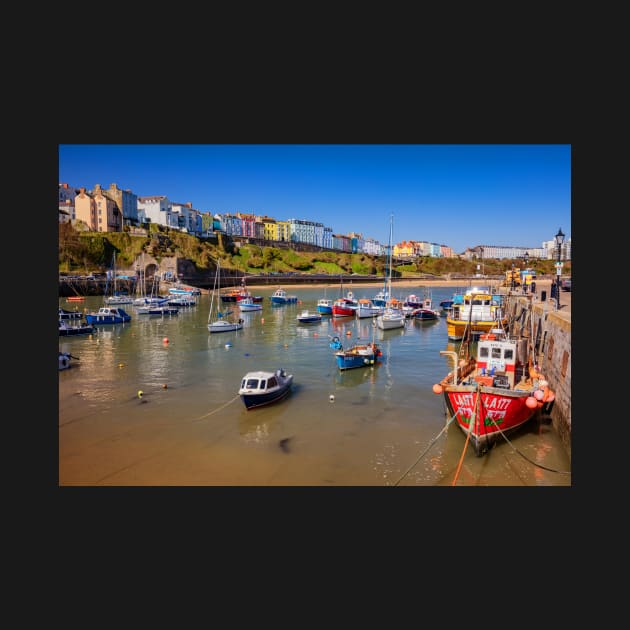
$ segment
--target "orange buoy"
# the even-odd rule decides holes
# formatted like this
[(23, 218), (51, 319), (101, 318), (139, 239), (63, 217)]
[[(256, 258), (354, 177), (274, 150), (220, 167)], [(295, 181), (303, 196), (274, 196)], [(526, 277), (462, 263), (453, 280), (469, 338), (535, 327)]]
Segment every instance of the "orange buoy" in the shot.
[(166, 337), (163, 338), (163, 343), (166, 344), (170, 343), (169, 342), (169, 339)]
[(526, 406), (531, 409), (535, 409), (538, 405), (538, 401), (534, 397), (530, 396), (526, 398)]

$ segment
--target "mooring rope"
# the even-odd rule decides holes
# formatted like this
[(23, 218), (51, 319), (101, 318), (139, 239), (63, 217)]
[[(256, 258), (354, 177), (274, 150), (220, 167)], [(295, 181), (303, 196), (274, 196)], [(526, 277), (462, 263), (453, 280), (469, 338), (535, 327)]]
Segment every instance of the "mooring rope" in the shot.
[(432, 439), (427, 447), (420, 455), (416, 460), (407, 470), (396, 482), (393, 486), (397, 486), (402, 480), (418, 463), (430, 449), (437, 440), (446, 430), (450, 424), (457, 416), (457, 415), (461, 410), (461, 408), (458, 408), (454, 415), (449, 419), (441, 431)]
[(560, 474), (571, 475), (571, 471), (565, 471), (559, 470), (544, 466), (532, 460), (514, 446), (503, 432), (496, 422), (492, 418), (491, 420), (503, 438), (514, 450), (518, 454), (530, 463), (535, 466), (548, 471)]
[(477, 386), (477, 397), (475, 401), (474, 409), (469, 422), (469, 427), (466, 439), (454, 478), (451, 485), (454, 486), (456, 485), (463, 462), (464, 457), (468, 444), (470, 440), (470, 436), (473, 430), (473, 422), (475, 422), (477, 418), (479, 404), (481, 399), (480, 394), (479, 383)]
[(197, 418), (192, 420), (192, 422), (200, 421), (201, 420), (219, 411), (227, 406), (232, 403), (239, 398), (239, 395), (236, 395), (236, 396), (219, 407)]

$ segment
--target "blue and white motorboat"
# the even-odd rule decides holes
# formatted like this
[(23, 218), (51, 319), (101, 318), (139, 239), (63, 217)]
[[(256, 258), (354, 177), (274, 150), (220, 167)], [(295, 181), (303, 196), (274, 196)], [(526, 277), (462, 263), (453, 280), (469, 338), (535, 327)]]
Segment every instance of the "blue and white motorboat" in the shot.
[(261, 303), (255, 302), (251, 295), (241, 299), (237, 303), (239, 308), (241, 312), (248, 312), (261, 311), (263, 307)]
[(298, 322), (303, 323), (317, 323), (322, 321), (322, 317), (321, 313), (317, 312), (311, 312), (308, 310), (303, 310), (297, 317)]
[(131, 321), (131, 317), (125, 310), (120, 307), (101, 307), (98, 311), (87, 314), (85, 317), (88, 324), (112, 324), (125, 323)]
[(271, 304), (288, 304), (297, 303), (298, 299), (296, 295), (288, 295), (286, 291), (282, 288), (277, 288), (271, 296)]
[(293, 380), (293, 375), (286, 373), (284, 369), (280, 368), (274, 372), (268, 371), (258, 371), (248, 372), (242, 379), (240, 387), (238, 392), (245, 406), (248, 410), (253, 408), (267, 405), (281, 400), (289, 394)]
[(328, 298), (320, 298), (317, 303), (317, 311), (323, 315), (332, 315), (333, 300)]
[(344, 370), (356, 368), (373, 366), (379, 361), (382, 356), (382, 351), (377, 343), (373, 342), (366, 344), (356, 344), (345, 350), (342, 346), (335, 354), (337, 366), (340, 370)]

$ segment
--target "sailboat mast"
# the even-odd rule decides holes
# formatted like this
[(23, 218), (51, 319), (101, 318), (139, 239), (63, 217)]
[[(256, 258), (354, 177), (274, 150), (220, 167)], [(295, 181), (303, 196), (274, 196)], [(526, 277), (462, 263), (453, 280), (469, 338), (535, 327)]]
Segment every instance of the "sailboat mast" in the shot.
[(214, 306), (215, 296), (216, 291), (217, 287), (217, 280), (219, 273), (220, 266), (220, 262), (221, 261), (217, 260), (217, 267), (215, 272), (215, 276), (211, 298), (208, 321), (211, 321)]
[(113, 283), (113, 296), (117, 295), (117, 280), (116, 275), (117, 277), (116, 268), (116, 253), (114, 250), (113, 257), (112, 265)]
[(389, 247), (389, 254), (388, 277), (388, 293), (389, 293), (388, 297), (391, 301), (392, 297), (392, 289), (391, 285), (392, 275), (392, 249), (393, 227), (393, 213), (390, 216), (390, 224)]

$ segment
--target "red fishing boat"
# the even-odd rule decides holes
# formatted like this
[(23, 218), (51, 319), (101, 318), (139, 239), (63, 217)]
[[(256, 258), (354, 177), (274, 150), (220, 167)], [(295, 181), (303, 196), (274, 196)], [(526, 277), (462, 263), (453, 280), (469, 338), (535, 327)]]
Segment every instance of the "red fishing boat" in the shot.
[(333, 301), (332, 312), (333, 317), (355, 317), (359, 305), (357, 300), (355, 299), (352, 291), (348, 291), (345, 297), (341, 297)]
[(522, 426), (544, 405), (552, 403), (555, 397), (544, 377), (534, 366), (529, 339), (512, 337), (502, 329), (495, 329), (480, 336), (475, 357), (466, 355), (471, 344), (462, 345), (463, 357), (452, 351), (441, 351), (440, 354), (452, 357), (455, 367), (443, 380), (433, 386), (435, 394), (443, 394), (450, 417), (455, 419), (461, 429), (472, 443), (477, 456), (481, 456), (491, 448), (498, 440)]

